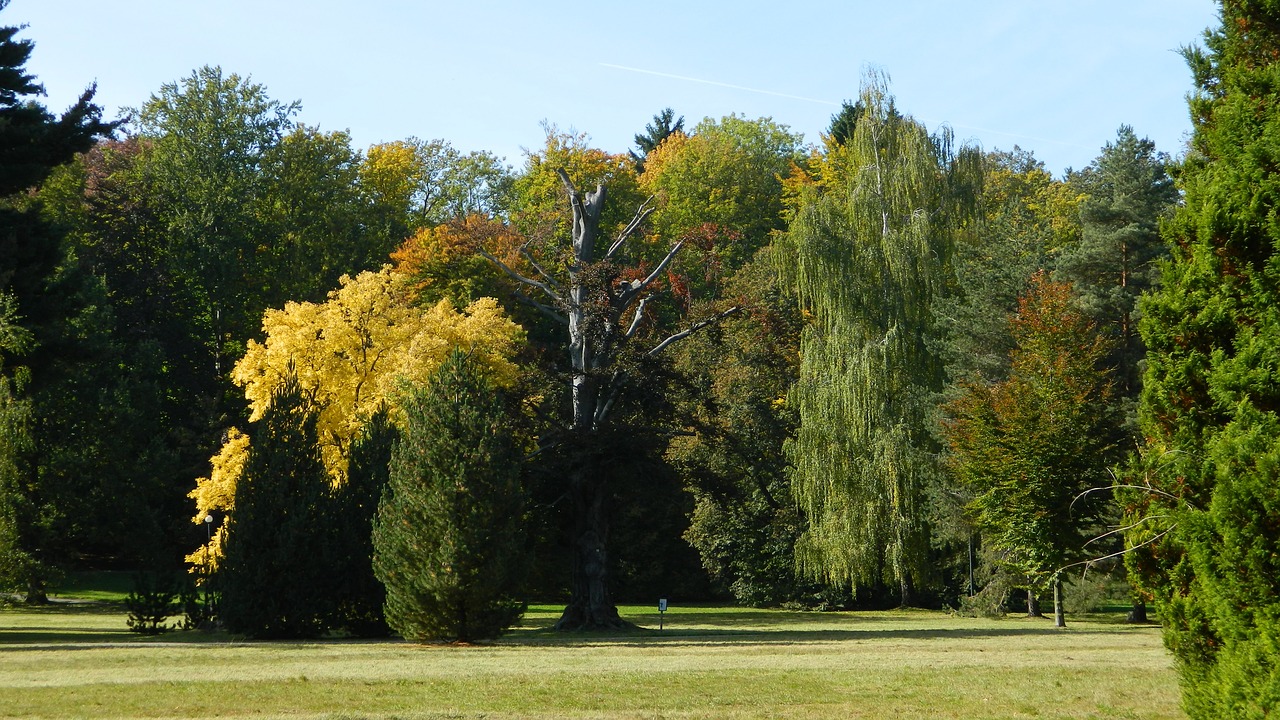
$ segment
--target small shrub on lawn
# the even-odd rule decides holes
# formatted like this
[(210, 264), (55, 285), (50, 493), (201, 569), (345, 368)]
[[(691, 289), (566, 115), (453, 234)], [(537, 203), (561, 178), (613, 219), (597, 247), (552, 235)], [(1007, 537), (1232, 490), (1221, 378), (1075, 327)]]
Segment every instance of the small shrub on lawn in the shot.
[(139, 573), (135, 576), (133, 589), (125, 599), (125, 603), (128, 614), (127, 623), (131, 631), (146, 635), (155, 635), (173, 629), (164, 624), (169, 617), (179, 614), (180, 610), (177, 600), (180, 593), (179, 587), (170, 574)]

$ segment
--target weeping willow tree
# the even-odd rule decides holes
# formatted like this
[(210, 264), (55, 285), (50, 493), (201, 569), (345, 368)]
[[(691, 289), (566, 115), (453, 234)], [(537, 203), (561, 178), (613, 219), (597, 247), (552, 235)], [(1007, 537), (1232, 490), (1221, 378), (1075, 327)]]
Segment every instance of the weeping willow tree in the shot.
[(801, 374), (788, 399), (800, 413), (800, 431), (788, 447), (792, 489), (810, 524), (796, 549), (801, 571), (817, 579), (854, 588), (897, 583), (905, 604), (922, 578), (929, 541), (925, 492), (937, 474), (936, 447), (930, 431), (944, 371), (931, 343), (934, 302), (947, 287), (953, 242), (981, 179), (980, 154), (971, 147), (955, 151), (949, 132), (931, 136), (919, 122), (897, 112), (883, 76), (870, 76), (859, 98), (865, 111), (844, 143), (830, 141), (810, 184), (801, 189), (781, 255), (786, 273), (811, 321), (801, 338)]

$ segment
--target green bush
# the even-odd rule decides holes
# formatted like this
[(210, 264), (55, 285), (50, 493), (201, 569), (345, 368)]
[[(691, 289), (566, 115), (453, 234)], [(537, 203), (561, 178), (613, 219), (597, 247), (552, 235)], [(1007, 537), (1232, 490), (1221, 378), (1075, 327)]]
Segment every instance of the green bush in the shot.
[(125, 599), (125, 605), (128, 612), (127, 623), (131, 631), (145, 635), (157, 635), (173, 629), (165, 624), (167, 619), (181, 612), (178, 600), (180, 592), (178, 584), (171, 575), (160, 573), (139, 573), (135, 575), (133, 589)]

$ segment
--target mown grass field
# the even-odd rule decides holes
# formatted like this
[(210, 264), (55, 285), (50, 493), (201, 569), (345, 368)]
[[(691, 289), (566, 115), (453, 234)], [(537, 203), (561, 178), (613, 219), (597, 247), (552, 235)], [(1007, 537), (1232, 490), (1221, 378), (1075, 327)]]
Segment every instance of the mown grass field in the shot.
[(1175, 674), (1155, 626), (1129, 627), (1115, 615), (1072, 618), (1066, 631), (1053, 629), (1050, 621), (1011, 617), (999, 620), (962, 618), (926, 611), (812, 613), (713, 607), (675, 607), (666, 614), (666, 629), (659, 633), (657, 611), (647, 607), (622, 607), (625, 616), (648, 629), (612, 636), (565, 636), (548, 631), (558, 608), (535, 605), (521, 628), (497, 643), (480, 646), (419, 646), (396, 641), (240, 642), (224, 635), (190, 632), (143, 638), (128, 632), (118, 604), (0, 609), (0, 717), (169, 718), (222, 717), (345, 718), (929, 718), (1181, 718)]

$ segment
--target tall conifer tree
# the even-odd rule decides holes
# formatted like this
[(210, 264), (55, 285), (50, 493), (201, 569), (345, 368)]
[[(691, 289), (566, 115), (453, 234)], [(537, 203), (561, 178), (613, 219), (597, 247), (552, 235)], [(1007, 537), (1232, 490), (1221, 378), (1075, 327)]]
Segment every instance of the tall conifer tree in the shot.
[(230, 631), (262, 638), (313, 637), (324, 631), (332, 614), (331, 571), (330, 485), (317, 442), (315, 413), (308, 411), (296, 376), (289, 377), (277, 391), (270, 407), (254, 426), (252, 445), (243, 475), (235, 489), (234, 511), (229, 515), (225, 557), (216, 577), (222, 592), (220, 617)]
[[(26, 192), (44, 182), (52, 171), (115, 130), (119, 123), (102, 122), (102, 109), (92, 102), (96, 88), (84, 90), (77, 102), (60, 116), (52, 115), (37, 99), (45, 90), (25, 68), (35, 44), (18, 36), (23, 26), (0, 26), (0, 436), (0, 582), (23, 587), (28, 602), (44, 602), (52, 564), (69, 556), (66, 546), (84, 509), (73, 506), (90, 493), (82, 479), (87, 475), (96, 481), (97, 473), (67, 472), (84, 446), (97, 440), (92, 425), (77, 429), (91, 434), (72, 443), (66, 433), (50, 432), (65, 416), (50, 420), (48, 412), (74, 403), (59, 403), (64, 398), (78, 399), (93, 390), (74, 388), (74, 376), (84, 369), (83, 355), (93, 355), (83, 336), (101, 337), (102, 310), (84, 298), (92, 283), (58, 267), (64, 256), (61, 233), (41, 216), (41, 206)], [(74, 335), (65, 332), (70, 315), (80, 324)], [(0, 12), (6, 9), (10, 0), (0, 0)], [(76, 412), (75, 420), (89, 413)]]
[(1157, 260), (1167, 255), (1159, 230), (1159, 221), (1166, 216), (1179, 196), (1167, 169), (1168, 160), (1149, 139), (1139, 139), (1130, 126), (1120, 126), (1115, 142), (1109, 142), (1090, 166), (1072, 178), (1073, 185), (1085, 194), (1080, 206), (1081, 240), (1064, 250), (1058, 261), (1058, 275), (1072, 283), (1083, 309), (1112, 341), (1112, 362), (1120, 398), (1133, 398), (1139, 390), (1140, 364), (1146, 353), (1137, 329), (1139, 296), (1158, 282)]
[(346, 482), (333, 489), (333, 527), (335, 551), (332, 585), (335, 603), (334, 625), (359, 637), (385, 636), (389, 632), (383, 613), (386, 597), (384, 586), (375, 577), (372, 564), (373, 553), (372, 530), (380, 498), (389, 481), (389, 467), (393, 449), (398, 433), (391, 421), (390, 410), (384, 405), (373, 414), (351, 444)]
[(373, 534), (375, 574), (386, 587), (386, 621), (407, 640), (466, 641), (498, 637), (519, 619), (525, 606), (514, 598), (524, 567), (524, 495), (521, 482), (521, 457), (499, 397), (478, 366), (460, 350), (454, 350), (428, 386), (412, 390), (404, 405), (404, 428), (393, 452), (389, 484), (380, 504)]
[(1129, 566), (1156, 598), (1168, 645), (1179, 663), (1186, 709), (1193, 718), (1261, 718), (1280, 713), (1280, 385), (1277, 381), (1277, 355), (1280, 351), (1280, 233), (1280, 172), (1274, 159), (1280, 156), (1280, 3), (1239, 0), (1223, 0), (1221, 28), (1206, 34), (1205, 47), (1185, 51), (1196, 82), (1190, 101), (1194, 132), (1178, 181), (1186, 200), (1167, 230), (1172, 258), (1163, 266), (1163, 286), (1145, 299), (1140, 329), (1149, 354), (1138, 418), (1147, 441), (1147, 472), (1130, 499), (1131, 520)]

